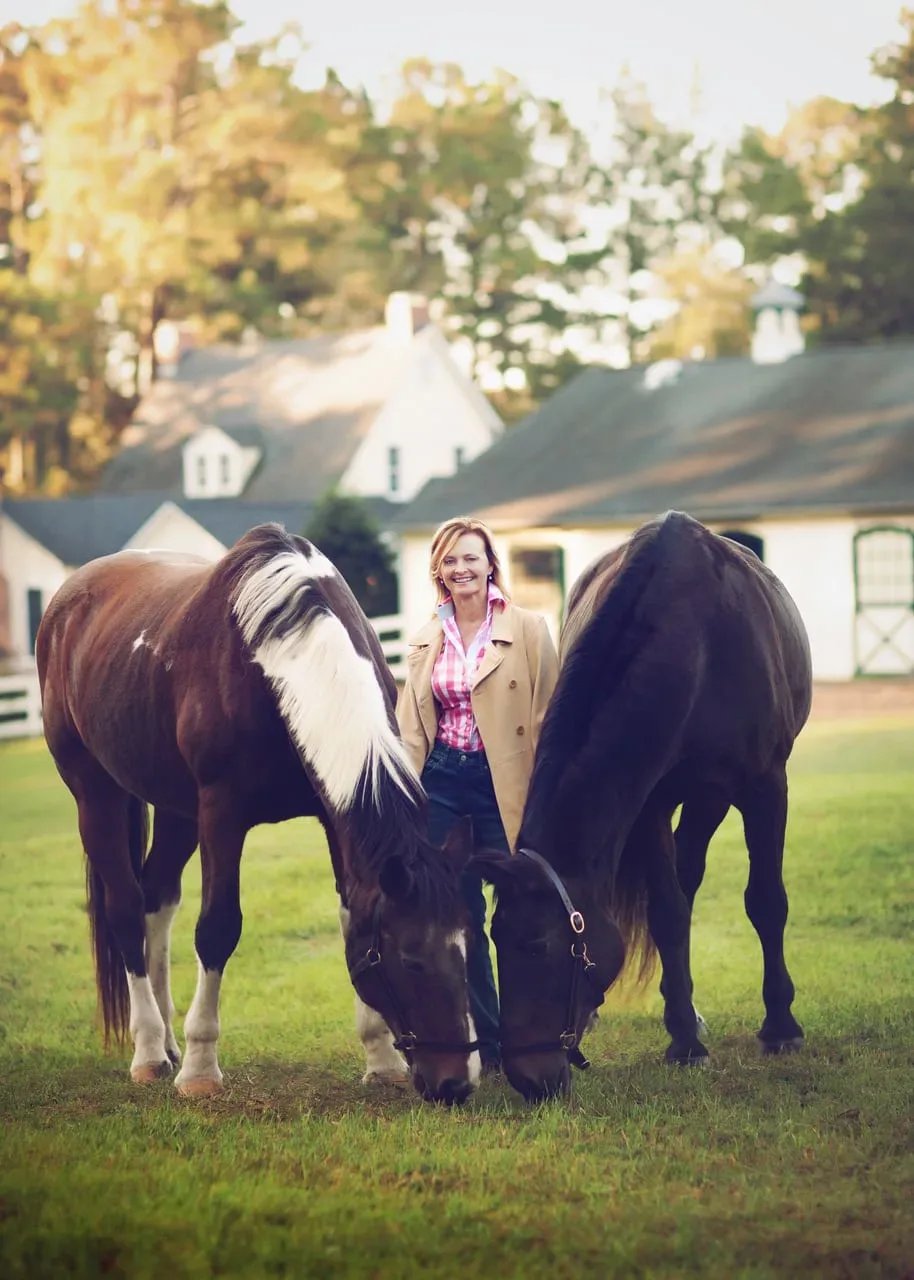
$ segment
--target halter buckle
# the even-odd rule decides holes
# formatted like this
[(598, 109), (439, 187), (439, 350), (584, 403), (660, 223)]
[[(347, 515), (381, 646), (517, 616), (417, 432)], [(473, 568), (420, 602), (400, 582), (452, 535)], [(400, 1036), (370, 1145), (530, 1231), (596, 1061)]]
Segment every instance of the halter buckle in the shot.
[(575, 1048), (577, 1043), (577, 1035), (574, 1030), (568, 1029), (561, 1034), (560, 1039), (560, 1045), (564, 1051), (569, 1052)]
[(587, 972), (591, 969), (596, 967), (595, 963), (590, 959), (586, 940), (580, 939), (581, 940), (572, 942), (570, 950), (573, 958), (579, 960), (583, 963), (584, 971)]
[(585, 929), (585, 924), (583, 916), (578, 910), (573, 910), (569, 916), (569, 922), (574, 933), (579, 935), (583, 933)]
[(381, 963), (381, 957), (379, 949), (373, 945), (366, 952), (364, 957), (367, 967), (375, 967)]

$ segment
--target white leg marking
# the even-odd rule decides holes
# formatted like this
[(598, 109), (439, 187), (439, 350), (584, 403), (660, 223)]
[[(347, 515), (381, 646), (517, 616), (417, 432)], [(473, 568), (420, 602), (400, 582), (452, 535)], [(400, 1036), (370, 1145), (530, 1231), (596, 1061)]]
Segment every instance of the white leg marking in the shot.
[[(475, 1088), (478, 1084), (481, 1073), (481, 1056), (478, 1050), (474, 1050), (469, 1056), (468, 1063), (468, 1075), (469, 1081)], [(466, 930), (457, 930), (448, 940), (449, 944), (457, 946), (461, 953), (466, 965), (467, 945)], [(467, 989), (467, 1042), (475, 1041), (477, 1034), (474, 1021), (469, 1003), (469, 994)]]
[(198, 960), (198, 980), (195, 995), (185, 1021), (186, 1052), (183, 1065), (175, 1083), (180, 1092), (187, 1095), (203, 1095), (217, 1092), (222, 1086), (222, 1073), (218, 1064), (216, 1048), (220, 1030), (218, 1011), (222, 974), (215, 970), (206, 970)]
[[(389, 722), (387, 704), (372, 661), (359, 656), (343, 623), (332, 613), (318, 613), (305, 625), (294, 628), (280, 638), (265, 637), (252, 654), (273, 685), (281, 714), (304, 757), (315, 772), (332, 806), (341, 811), (352, 806), (361, 776), (367, 771), (377, 801), (382, 771), (410, 798), (418, 792), (418, 780), (403, 746)], [(246, 579), (235, 600), (234, 611), (249, 646), (258, 637), (265, 618), (293, 592), (300, 592), (320, 577), (332, 576), (323, 569), (331, 564), (317, 553), (310, 558), (292, 552), (278, 555)]]
[(127, 979), (130, 1002), (129, 1029), (134, 1042), (134, 1052), (130, 1069), (132, 1078), (139, 1083), (145, 1083), (170, 1072), (171, 1068), (166, 1052), (166, 1031), (165, 1024), (155, 999), (149, 977), (139, 977), (128, 972)]
[[(409, 1070), (404, 1058), (394, 1047), (394, 1037), (381, 1015), (368, 1006), (356, 994), (355, 999), (355, 1026), (366, 1056), (366, 1069), (361, 1083), (404, 1083), (409, 1081)], [(350, 912), (341, 904), (339, 909), (340, 929), (345, 942), (350, 925)]]
[(176, 1066), (180, 1062), (181, 1055), (173, 1030), (173, 1019), (175, 1012), (170, 986), (170, 936), (173, 919), (180, 903), (176, 902), (162, 906), (158, 912), (147, 914), (145, 918), (146, 961), (153, 992), (159, 1010), (165, 1024), (165, 1046), (169, 1057)]
[(409, 1081), (409, 1070), (404, 1058), (394, 1047), (394, 1037), (381, 1015), (367, 1005), (356, 994), (355, 1001), (355, 1015), (356, 1029), (366, 1055), (366, 1068), (361, 1082), (365, 1084), (382, 1083), (402, 1084)]

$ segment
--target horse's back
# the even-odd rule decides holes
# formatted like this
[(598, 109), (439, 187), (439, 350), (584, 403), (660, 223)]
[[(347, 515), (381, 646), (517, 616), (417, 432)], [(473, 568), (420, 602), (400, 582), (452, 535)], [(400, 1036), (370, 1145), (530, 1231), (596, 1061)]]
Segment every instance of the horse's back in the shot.
[(174, 553), (144, 553), (125, 551), (89, 562), (75, 571), (52, 598), (42, 620), (36, 642), (36, 660), (42, 693), (44, 732), (50, 750), (68, 783), (99, 775), (98, 768), (127, 791), (156, 801), (156, 775), (176, 777), (177, 807), (192, 812), (193, 789), (174, 742), (178, 671), (176, 660), (191, 601), (213, 569), (211, 563), (200, 557)]
[(572, 588), (562, 641), (563, 663), (579, 649), (601, 650), (606, 668), (620, 662), (624, 668), (607, 696), (609, 710), (635, 725), (652, 689), (651, 714), (662, 718), (656, 732), (680, 740), (680, 755), (696, 760), (729, 760), (750, 770), (787, 753), (808, 715), (811, 697), (811, 674), (808, 641), (800, 614), (782, 582), (751, 552), (687, 516), (674, 512), (639, 529), (628, 542), (597, 559)]

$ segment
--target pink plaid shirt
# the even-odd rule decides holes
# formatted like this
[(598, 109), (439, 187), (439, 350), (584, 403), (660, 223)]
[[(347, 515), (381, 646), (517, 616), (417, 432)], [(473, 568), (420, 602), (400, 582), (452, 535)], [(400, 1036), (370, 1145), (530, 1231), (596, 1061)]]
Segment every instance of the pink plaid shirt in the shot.
[(452, 748), (463, 751), (477, 751), (484, 748), (471, 706), (471, 693), (478, 667), (486, 647), (491, 640), (495, 607), (504, 608), (506, 599), (491, 581), (488, 585), (487, 617), (465, 651), (450, 597), (437, 608), (443, 627), (443, 643), (432, 673), (432, 691), (439, 708), (437, 740)]

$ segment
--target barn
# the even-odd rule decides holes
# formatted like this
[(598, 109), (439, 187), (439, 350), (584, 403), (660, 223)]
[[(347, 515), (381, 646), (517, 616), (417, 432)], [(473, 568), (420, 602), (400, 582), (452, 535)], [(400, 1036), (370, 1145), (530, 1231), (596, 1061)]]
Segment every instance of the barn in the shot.
[[(430, 534), (441, 520), (461, 513), (485, 519), (496, 531), (516, 602), (541, 611), (557, 629), (567, 588), (596, 555), (622, 542), (641, 522), (669, 509), (680, 509), (754, 549), (788, 587), (803, 613), (810, 635), (815, 676), (820, 680), (914, 674), (914, 342), (781, 353), (782, 359), (755, 349), (754, 357), (662, 363), (619, 371), (591, 368), (578, 375), (528, 420), (451, 478), (429, 482), (398, 521), (402, 542), (401, 603), (408, 630), (422, 622), (430, 608), (427, 555)], [(770, 315), (760, 336), (771, 339)]]

